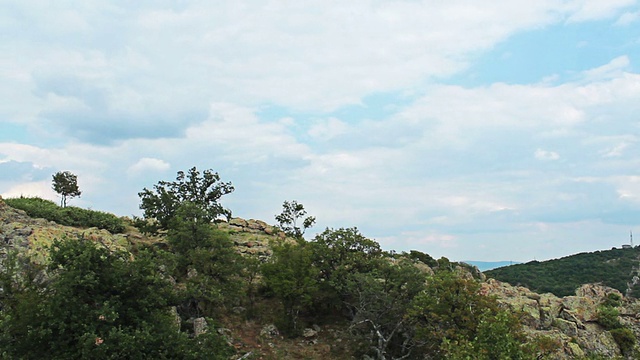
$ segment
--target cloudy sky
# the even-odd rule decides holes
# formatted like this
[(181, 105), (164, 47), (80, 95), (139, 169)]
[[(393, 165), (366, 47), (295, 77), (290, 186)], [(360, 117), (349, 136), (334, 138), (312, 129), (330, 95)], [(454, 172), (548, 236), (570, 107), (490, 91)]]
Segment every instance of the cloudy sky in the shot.
[(310, 237), (327, 227), (358, 227), (363, 234), (380, 242), (385, 249), (400, 251), (415, 249), (454, 260), (541, 260), (621, 245), (629, 240), (629, 231), (640, 229), (640, 0), (464, 0), (240, 1), (55, 1), (7, 0), (0, 4), (0, 194), (4, 197), (26, 195), (57, 199), (51, 188), (51, 174), (65, 169), (77, 174), (83, 195), (70, 204), (125, 215), (140, 215), (138, 192), (193, 166), (216, 171), (237, 190), (222, 201), (237, 216), (273, 222), (284, 200), (299, 200), (319, 220)]

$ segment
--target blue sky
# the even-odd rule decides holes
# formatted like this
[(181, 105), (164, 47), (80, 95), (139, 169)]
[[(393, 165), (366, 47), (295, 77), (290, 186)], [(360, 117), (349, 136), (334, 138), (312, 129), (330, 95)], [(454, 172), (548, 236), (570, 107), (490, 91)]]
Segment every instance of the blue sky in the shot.
[(273, 222), (284, 200), (298, 200), (319, 220), (311, 235), (328, 227), (357, 227), (388, 250), (405, 251), (415, 249), (454, 260), (540, 260), (620, 246), (637, 227), (640, 216), (640, 4), (637, 0), (516, 0), (479, 3), (472, 1), (379, 1), (375, 0), (287, 2), (271, 1), (165, 1), (128, 3), (96, 1), (72, 5), (10, 0), (0, 3), (0, 194), (4, 197), (31, 195), (57, 200), (51, 188), (51, 174), (65, 169), (77, 173), (83, 196), (71, 204), (127, 215), (139, 215), (137, 192), (190, 167), (215, 170), (237, 190), (222, 201), (238, 216)]

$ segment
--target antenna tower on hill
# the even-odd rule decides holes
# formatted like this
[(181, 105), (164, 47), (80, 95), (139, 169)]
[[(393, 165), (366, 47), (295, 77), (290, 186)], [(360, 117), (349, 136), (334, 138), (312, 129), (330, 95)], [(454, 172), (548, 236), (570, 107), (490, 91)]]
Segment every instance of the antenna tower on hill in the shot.
[(633, 237), (631, 229), (630, 231), (630, 244), (632, 248), (633, 246)]

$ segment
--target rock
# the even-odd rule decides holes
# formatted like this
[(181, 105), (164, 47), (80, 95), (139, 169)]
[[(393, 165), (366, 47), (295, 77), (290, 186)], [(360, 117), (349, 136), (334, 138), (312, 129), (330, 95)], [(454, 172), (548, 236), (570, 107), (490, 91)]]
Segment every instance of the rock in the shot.
[(560, 318), (556, 318), (553, 323), (553, 326), (559, 329), (565, 334), (571, 337), (576, 337), (578, 334), (578, 328), (576, 323)]
[(253, 230), (263, 230), (268, 226), (264, 221), (251, 219), (247, 221), (247, 227)]
[(317, 336), (318, 332), (316, 330), (309, 328), (305, 328), (303, 331), (303, 337), (309, 339), (307, 338), (312, 338)]
[(558, 298), (555, 295), (548, 293), (544, 294), (541, 294), (538, 303), (540, 308), (541, 320), (541, 327), (546, 328), (550, 327), (553, 319), (559, 316), (561, 310), (563, 309), (562, 300)]
[(562, 299), (563, 310), (560, 315), (571, 313), (570, 314), (580, 321), (586, 322), (597, 321), (597, 309), (602, 299), (603, 298), (598, 298), (575, 296), (567, 296)]
[(170, 309), (171, 316), (173, 317), (174, 321), (174, 325), (177, 331), (180, 331), (181, 321), (181, 319), (176, 307), (174, 306), (173, 305)]
[(208, 325), (205, 318), (204, 317), (194, 318), (193, 322), (194, 336), (198, 336), (207, 332)]
[(18, 236), (25, 237), (27, 237), (33, 233), (33, 229), (30, 227), (23, 227), (25, 228), (21, 228), (15, 229), (14, 234)]
[[(519, 313), (526, 332), (530, 337), (547, 336), (561, 344), (561, 353), (556, 354), (558, 359), (573, 358), (592, 354), (612, 358), (620, 355), (620, 350), (612, 335), (598, 324), (598, 308), (605, 297), (612, 293), (621, 294), (617, 290), (598, 284), (587, 284), (580, 287), (576, 292), (576, 296), (570, 296), (559, 298), (552, 294), (537, 294), (526, 288), (503, 283), (493, 279), (489, 279), (481, 284), (480, 293), (489, 296), (496, 296), (499, 303), (514, 312)], [(633, 330), (640, 337), (640, 318), (636, 317), (640, 305), (637, 301), (627, 299), (620, 308), (621, 322)]]
[(229, 221), (229, 225), (233, 225), (237, 226), (241, 228), (247, 227), (247, 221), (241, 218), (233, 218)]
[(571, 342), (570, 341), (567, 345), (569, 355), (580, 358), (584, 357), (585, 355), (584, 351), (582, 350), (578, 344)]
[(279, 332), (276, 326), (272, 324), (268, 324), (270, 325), (266, 325), (261, 329), (260, 334), (261, 337), (270, 338), (274, 338), (278, 336), (279, 336)]
[(576, 290), (576, 296), (581, 297), (585, 297), (594, 299), (599, 302), (609, 294), (612, 293), (619, 295), (622, 299), (623, 295), (620, 291), (615, 289), (605, 286), (601, 284), (585, 284)]
[(599, 325), (587, 323), (585, 324), (586, 330), (579, 330), (579, 335), (576, 340), (582, 349), (586, 352), (596, 354), (610, 358), (614, 358), (620, 355), (620, 349), (615, 341), (609, 331), (602, 329)]
[(413, 265), (417, 268), (423, 273), (429, 275), (427, 276), (432, 276), (435, 274), (432, 268), (425, 264), (421, 262), (417, 262)]

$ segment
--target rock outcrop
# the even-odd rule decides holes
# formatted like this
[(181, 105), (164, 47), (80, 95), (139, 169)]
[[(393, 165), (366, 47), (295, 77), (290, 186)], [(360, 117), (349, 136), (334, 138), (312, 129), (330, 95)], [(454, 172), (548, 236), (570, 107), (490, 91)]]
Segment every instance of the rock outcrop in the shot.
[(62, 225), (43, 219), (32, 218), (23, 211), (9, 207), (0, 197), (0, 256), (4, 256), (7, 252), (13, 250), (24, 251), (37, 261), (44, 261), (47, 250), (54, 240), (66, 238), (83, 237), (99, 242), (112, 249), (128, 249), (129, 242), (125, 234), (112, 234), (108, 231), (96, 228), (81, 229)]
[[(525, 326), (526, 332), (533, 337), (547, 337), (557, 342), (561, 346), (555, 357), (560, 359), (578, 357), (592, 354), (609, 357), (614, 357), (622, 355), (620, 349), (610, 332), (598, 323), (598, 308), (606, 297), (610, 294), (622, 295), (619, 291), (599, 284), (587, 284), (577, 289), (576, 295), (560, 298), (550, 293), (538, 294), (524, 287), (514, 286), (489, 278), (482, 286), (481, 290), (484, 294), (496, 296), (500, 304), (521, 315), (522, 322)], [(624, 299), (622, 305), (619, 309), (621, 322), (632, 329), (637, 337), (640, 333), (640, 323), (639, 317), (640, 303), (636, 300)]]
[(241, 254), (256, 256), (262, 260), (266, 259), (272, 255), (271, 242), (275, 240), (279, 240), (286, 241), (285, 233), (278, 228), (265, 223), (264, 221), (251, 219), (247, 220), (240, 218), (233, 218), (228, 222), (222, 222), (218, 223), (218, 228), (229, 233), (231, 239)]

